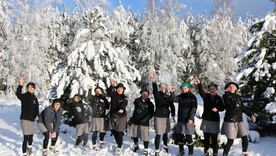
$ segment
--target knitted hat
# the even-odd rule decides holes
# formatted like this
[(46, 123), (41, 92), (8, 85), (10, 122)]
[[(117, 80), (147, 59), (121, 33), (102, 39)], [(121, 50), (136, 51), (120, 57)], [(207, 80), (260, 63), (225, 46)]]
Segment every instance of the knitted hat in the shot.
[(183, 87), (190, 87), (190, 84), (186, 82), (182, 83), (182, 85), (180, 87), (181, 90)]

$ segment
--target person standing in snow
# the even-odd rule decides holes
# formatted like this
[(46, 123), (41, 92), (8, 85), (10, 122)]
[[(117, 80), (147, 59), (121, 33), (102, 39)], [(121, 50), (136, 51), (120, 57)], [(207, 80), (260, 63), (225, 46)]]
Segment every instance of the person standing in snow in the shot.
[(223, 96), (223, 101), (224, 99), (226, 113), (225, 114), (223, 125), (221, 130), (221, 134), (225, 134), (228, 139), (228, 140), (223, 152), (223, 156), (227, 156), (234, 141), (237, 137), (241, 137), (242, 141), (242, 148), (243, 156), (247, 156), (248, 140), (248, 130), (245, 126), (243, 121), (242, 114), (243, 113), (251, 117), (252, 122), (256, 122), (256, 119), (252, 113), (243, 105), (241, 97), (237, 93), (239, 88), (238, 84), (237, 84), (233, 82), (229, 82), (225, 87), (225, 93)]
[(208, 85), (208, 93), (205, 93), (202, 86), (200, 79), (199, 80), (196, 76), (193, 80), (198, 86), (198, 91), (204, 102), (204, 111), (202, 117), (202, 121), (201, 125), (200, 130), (202, 130), (204, 134), (204, 155), (207, 156), (209, 155), (209, 152), (208, 152), (210, 144), (210, 137), (211, 139), (212, 145), (211, 145), (213, 149), (213, 156), (218, 156), (218, 147), (219, 149), (218, 142), (218, 133), (220, 133), (220, 120), (219, 111), (223, 111), (224, 109), (224, 105), (223, 101), (221, 97), (217, 95), (218, 87), (216, 84), (212, 83)]
[(38, 122), (38, 126), (44, 136), (43, 145), (43, 155), (47, 155), (48, 154), (48, 150), (47, 149), (50, 136), (51, 136), (51, 145), (48, 149), (54, 153), (56, 153), (59, 151), (55, 147), (59, 134), (58, 130), (60, 126), (62, 117), (63, 109), (61, 106), (61, 101), (58, 99), (54, 99), (51, 105), (47, 107), (40, 113)]
[(160, 89), (160, 91), (159, 92), (157, 88), (156, 77), (155, 73), (151, 72), (150, 77), (152, 81), (153, 89), (153, 93), (155, 101), (156, 108), (154, 118), (154, 128), (156, 133), (155, 142), (155, 154), (156, 156), (160, 155), (159, 147), (161, 134), (162, 136), (163, 134), (163, 148), (166, 153), (168, 153), (168, 144), (167, 146), (168, 140), (168, 135), (167, 133), (171, 130), (169, 117), (170, 113), (173, 119), (173, 122), (175, 122), (175, 117), (174, 119), (175, 113), (175, 107), (172, 100), (171, 96), (167, 94), (167, 89), (166, 85), (162, 84), (159, 85)]
[(91, 114), (88, 106), (83, 103), (81, 95), (77, 94), (75, 94), (73, 98), (73, 102), (72, 104), (74, 115), (74, 120), (73, 118), (74, 123), (76, 126), (76, 136), (78, 137), (75, 144), (75, 148), (79, 148), (81, 142), (82, 144), (82, 149), (85, 150), (87, 142), (88, 142), (89, 126), (88, 124), (90, 115)]
[(173, 84), (172, 86), (171, 84), (169, 89), (170, 89), (173, 101), (178, 103), (178, 116), (176, 128), (176, 133), (178, 140), (179, 148), (179, 152), (178, 156), (183, 156), (184, 154), (184, 143), (185, 145), (184, 135), (185, 135), (187, 143), (188, 149), (188, 155), (191, 156), (193, 155), (193, 151), (194, 145), (192, 137), (195, 131), (194, 124), (194, 119), (197, 108), (197, 99), (195, 95), (190, 91), (190, 84), (186, 82), (184, 82), (180, 87), (181, 91), (181, 95), (175, 96), (174, 90), (175, 91)]
[(99, 147), (102, 149), (103, 148), (103, 144), (104, 138), (105, 137), (108, 126), (107, 125), (106, 114), (106, 110), (110, 109), (109, 108), (109, 103), (105, 97), (105, 96), (102, 95), (103, 91), (103, 89), (102, 88), (98, 86), (94, 89), (95, 95), (92, 95), (91, 90), (92, 90), (92, 86), (90, 85), (87, 87), (89, 91), (87, 99), (92, 109), (91, 124), (91, 128), (90, 128), (93, 133), (92, 136), (92, 142), (93, 146), (92, 148), (93, 150), (97, 150), (96, 146), (97, 136), (99, 131), (100, 141)]
[(150, 100), (148, 96), (149, 96), (149, 90), (147, 89), (142, 89), (140, 92), (141, 96), (134, 101), (134, 110), (133, 114), (131, 118), (130, 137), (132, 137), (134, 142), (134, 146), (133, 151), (135, 152), (139, 149), (138, 142), (138, 138), (139, 138), (143, 141), (145, 150), (144, 151), (144, 156), (146, 156), (148, 155), (149, 135), (149, 121), (154, 115), (154, 106), (152, 102)]
[[(32, 155), (33, 152), (32, 149), (33, 135), (35, 131), (34, 122), (34, 121), (39, 119), (39, 104), (37, 99), (35, 95), (34, 94), (35, 88), (35, 84), (32, 82), (30, 82), (26, 85), (27, 91), (26, 93), (22, 93), (22, 91), (23, 85), (25, 80), (24, 77), (20, 77), (19, 80), (19, 85), (17, 89), (16, 94), (17, 98), (21, 101), (21, 113), (20, 117), (21, 121), (21, 127), (24, 135), (22, 147), (23, 156), (27, 156), (27, 150), (29, 155)], [(28, 148), (27, 146), (28, 143)]]
[(121, 150), (123, 142), (123, 136), (124, 132), (126, 129), (127, 120), (127, 116), (126, 107), (128, 103), (127, 96), (124, 95), (124, 93), (125, 89), (126, 89), (122, 83), (118, 83), (116, 87), (116, 80), (111, 80), (111, 85), (107, 90), (108, 95), (111, 97), (111, 103), (110, 101), (111, 108), (110, 106), (110, 111), (109, 128), (114, 136), (115, 139), (117, 144), (116, 155), (121, 155)]

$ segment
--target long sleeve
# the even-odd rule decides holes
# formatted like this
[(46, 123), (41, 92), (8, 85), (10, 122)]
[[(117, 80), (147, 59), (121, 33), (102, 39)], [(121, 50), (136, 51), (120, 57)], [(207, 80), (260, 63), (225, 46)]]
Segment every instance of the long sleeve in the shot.
[(206, 95), (206, 93), (204, 91), (201, 83), (199, 83), (198, 86), (198, 91), (200, 95), (202, 98), (203, 99), (205, 99)]
[(36, 105), (35, 112), (35, 116), (39, 116), (39, 106), (37, 98), (36, 101)]
[(107, 93), (110, 97), (114, 96), (116, 94), (116, 90), (114, 86), (110, 86), (110, 87), (106, 89)]
[(170, 106), (171, 116), (174, 117), (175, 115), (175, 107), (173, 102), (170, 102)]
[(16, 93), (17, 98), (20, 100), (24, 99), (23, 98), (22, 90), (23, 86), (19, 85), (18, 85)]
[(152, 82), (153, 90), (154, 97), (156, 94), (158, 94), (157, 82), (156, 84), (156, 82)]
[(51, 134), (52, 132), (53, 134), (54, 130), (51, 125), (52, 122), (53, 124), (53, 119), (51, 117), (51, 111), (49, 110), (53, 108), (48, 108), (53, 106), (49, 106), (49, 107), (47, 107), (44, 111), (44, 121), (43, 119), (44, 123), (44, 124), (47, 129)]
[(194, 118), (196, 113), (197, 107), (197, 100), (195, 96), (194, 95), (194, 99), (191, 105), (191, 109), (189, 114), (189, 118), (190, 120), (194, 120)]
[(57, 120), (56, 118), (56, 122), (54, 122), (54, 132), (57, 132), (60, 126), (62, 117), (63, 109), (64, 108), (60, 108), (57, 113), (58, 115)]
[(179, 98), (175, 95), (175, 92), (171, 92), (170, 95), (171, 93), (171, 98), (172, 102), (178, 102)]
[(223, 100), (225, 105), (225, 109), (232, 110), (236, 109), (235, 108), (235, 105), (230, 103), (232, 102), (229, 100), (231, 100), (230, 97), (230, 92), (225, 92), (225, 94), (223, 96)]

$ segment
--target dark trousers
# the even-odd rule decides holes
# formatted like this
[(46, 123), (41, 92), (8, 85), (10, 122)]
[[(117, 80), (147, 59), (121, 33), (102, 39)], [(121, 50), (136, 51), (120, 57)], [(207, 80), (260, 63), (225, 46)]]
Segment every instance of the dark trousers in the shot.
[[(47, 149), (50, 136), (50, 132), (48, 131), (43, 133), (44, 137), (43, 144), (43, 149)], [(55, 146), (56, 143), (59, 135), (59, 132), (56, 132), (56, 138), (52, 138), (51, 141), (51, 146)]]
[(24, 135), (23, 141), (22, 148), (23, 153), (26, 153), (27, 149), (27, 144), (30, 145), (32, 145), (33, 139), (33, 135)]
[(192, 135), (185, 135), (185, 136), (184, 138), (184, 134), (179, 134), (178, 132), (177, 137), (178, 135), (177, 139), (178, 137), (179, 150), (180, 152), (184, 152), (184, 143), (185, 145), (187, 141), (188, 151), (189, 149), (189, 155), (193, 155), (193, 150), (194, 146), (193, 142)]
[[(92, 135), (92, 141), (93, 145), (95, 145), (97, 140), (98, 131), (94, 131)], [(103, 141), (106, 134), (105, 132), (100, 132), (99, 137), (100, 137), (100, 141)]]
[(83, 146), (87, 146), (86, 145), (88, 141), (88, 133), (86, 133), (82, 134), (80, 137), (79, 135), (76, 141), (76, 145), (78, 145), (82, 142), (83, 142)]
[[(228, 140), (223, 152), (223, 156), (227, 156), (234, 141), (234, 139), (229, 139), (228, 137)], [(242, 150), (243, 152), (247, 152), (248, 144), (248, 140), (247, 136), (248, 135), (244, 136), (240, 139), (242, 139)]]
[(122, 132), (118, 132), (114, 130), (113, 129), (112, 133), (114, 136), (115, 140), (117, 144), (117, 147), (120, 148), (122, 147), (123, 141), (123, 137), (124, 133)]
[[(161, 135), (156, 135), (155, 140), (155, 149), (158, 150), (159, 149), (160, 139)], [(167, 146), (168, 138), (168, 137), (167, 133), (164, 133), (162, 137), (163, 139), (163, 145), (166, 146)]]
[(218, 153), (218, 140), (217, 140), (218, 138), (218, 134), (212, 133), (204, 133), (204, 152), (207, 152), (209, 148), (210, 144), (210, 139), (211, 137), (211, 142), (212, 142), (211, 146), (213, 150), (213, 153)]
[[(148, 149), (149, 143), (149, 141), (145, 141), (143, 142), (144, 144), (144, 148), (147, 149)], [(138, 138), (133, 138), (134, 144), (137, 145), (138, 145)]]

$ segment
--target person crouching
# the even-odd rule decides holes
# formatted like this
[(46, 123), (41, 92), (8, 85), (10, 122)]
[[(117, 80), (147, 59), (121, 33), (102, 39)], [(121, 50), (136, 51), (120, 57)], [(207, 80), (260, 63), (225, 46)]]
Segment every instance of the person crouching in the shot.
[(54, 99), (51, 105), (47, 107), (40, 113), (38, 122), (38, 126), (39, 128), (42, 132), (44, 136), (43, 145), (43, 155), (47, 155), (48, 153), (47, 146), (48, 148), (48, 143), (51, 133), (51, 145), (48, 149), (54, 153), (57, 153), (58, 151), (55, 147), (59, 134), (58, 130), (60, 126), (61, 122), (61, 121), (63, 110), (62, 106), (61, 108), (61, 103), (59, 99)]

